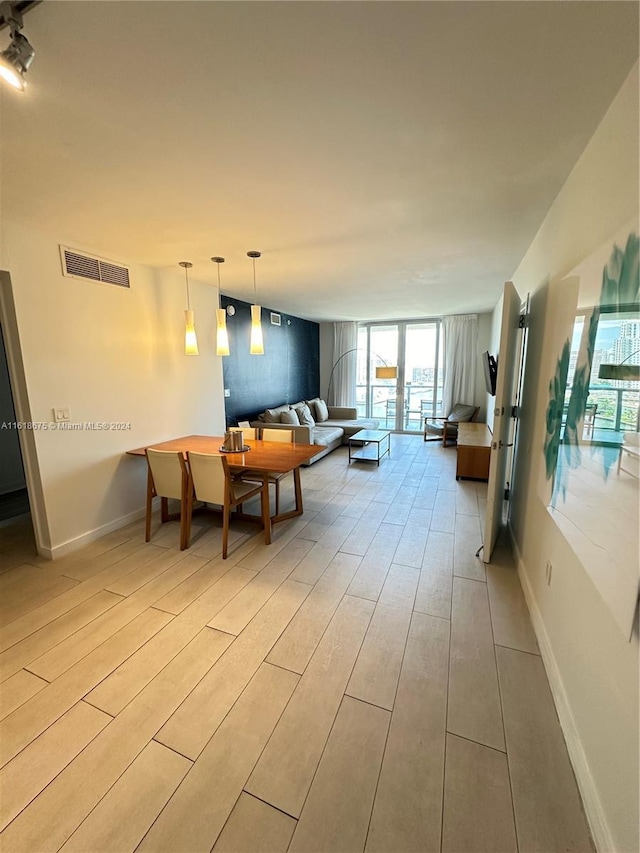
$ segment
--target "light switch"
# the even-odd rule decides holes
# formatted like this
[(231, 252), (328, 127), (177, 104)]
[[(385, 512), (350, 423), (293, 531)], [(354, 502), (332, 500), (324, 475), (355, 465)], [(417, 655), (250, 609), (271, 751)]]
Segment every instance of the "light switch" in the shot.
[(70, 418), (69, 408), (59, 407), (53, 408), (53, 418), (56, 423), (65, 422), (69, 422)]
[(225, 388), (224, 391), (224, 396), (225, 398), (229, 398), (231, 396), (229, 388)]

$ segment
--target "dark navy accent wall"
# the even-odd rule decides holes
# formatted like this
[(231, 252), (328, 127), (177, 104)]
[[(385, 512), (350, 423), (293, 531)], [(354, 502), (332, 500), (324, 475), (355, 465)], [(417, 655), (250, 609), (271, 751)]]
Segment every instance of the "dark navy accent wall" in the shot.
[(251, 316), (249, 303), (221, 295), (221, 305), (225, 308), (229, 305), (235, 306), (235, 316), (226, 315), (231, 355), (223, 357), (224, 388), (230, 390), (230, 396), (225, 398), (225, 406), (227, 426), (236, 425), (238, 420), (252, 420), (255, 415), (271, 407), (319, 396), (319, 327), (317, 323), (280, 312), (281, 326), (272, 325), (270, 319), (271, 309), (262, 307), (262, 324), (265, 354), (261, 356), (249, 354)]

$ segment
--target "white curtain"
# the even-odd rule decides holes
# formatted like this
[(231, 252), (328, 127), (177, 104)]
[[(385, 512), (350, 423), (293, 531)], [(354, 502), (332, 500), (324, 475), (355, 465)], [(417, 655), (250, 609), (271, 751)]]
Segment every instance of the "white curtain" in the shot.
[(327, 404), (341, 406), (355, 406), (356, 396), (357, 322), (335, 322), (334, 329), (333, 366), (329, 383)]
[(444, 373), (443, 396), (443, 415), (447, 416), (456, 403), (471, 405), (475, 405), (476, 381), (476, 372), (478, 361), (478, 318), (476, 314), (447, 316), (443, 317), (444, 341)]

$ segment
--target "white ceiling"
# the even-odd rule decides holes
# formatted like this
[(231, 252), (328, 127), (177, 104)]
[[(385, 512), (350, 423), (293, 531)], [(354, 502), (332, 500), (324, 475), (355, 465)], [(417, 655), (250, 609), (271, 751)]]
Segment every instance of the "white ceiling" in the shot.
[(638, 4), (634, 2), (227, 2), (46, 2), (26, 14), (24, 31), (36, 50), (26, 94), (2, 91), (2, 203), (6, 214), (55, 233), (56, 237), (116, 260), (176, 269), (176, 287), (184, 282), (177, 261), (192, 260), (194, 280), (215, 283), (212, 255), (224, 255), (223, 292), (252, 302), (251, 248), (265, 253), (257, 263), (258, 298), (263, 305), (315, 320), (405, 318), (491, 309), (531, 242), (545, 214), (638, 56)]

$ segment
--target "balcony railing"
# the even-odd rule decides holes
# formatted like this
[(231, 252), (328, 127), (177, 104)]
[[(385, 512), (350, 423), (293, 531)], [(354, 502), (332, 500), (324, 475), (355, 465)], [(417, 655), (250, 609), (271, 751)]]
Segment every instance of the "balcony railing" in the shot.
[[(607, 386), (590, 387), (587, 402), (587, 409), (597, 406), (593, 420), (592, 428), (585, 431), (583, 437), (591, 440), (596, 443), (606, 444), (610, 443), (617, 444), (621, 442), (623, 433), (627, 431), (638, 431), (639, 423), (639, 414), (640, 394), (639, 390)], [(572, 390), (568, 386), (565, 397), (565, 404), (568, 405)]]
[[(418, 385), (411, 383), (406, 383), (403, 390), (404, 404), (402, 425), (403, 429), (410, 431), (422, 431), (424, 417), (436, 417), (442, 415), (442, 386), (438, 386), (438, 398), (434, 408), (434, 385)], [(368, 387), (360, 383), (356, 388), (356, 403), (359, 417), (370, 417), (378, 419), (385, 428), (394, 430), (396, 423), (396, 405), (395, 386), (387, 384), (372, 384)]]

